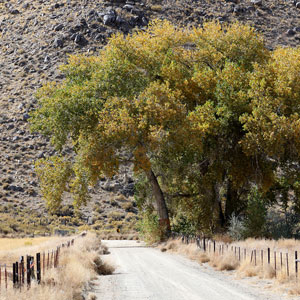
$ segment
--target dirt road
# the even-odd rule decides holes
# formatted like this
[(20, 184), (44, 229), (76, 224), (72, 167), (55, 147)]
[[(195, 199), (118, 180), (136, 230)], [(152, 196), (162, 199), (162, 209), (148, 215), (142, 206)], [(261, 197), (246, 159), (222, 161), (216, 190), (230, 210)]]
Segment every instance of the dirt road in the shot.
[(230, 276), (223, 274), (208, 267), (201, 266), (197, 263), (189, 260), (181, 256), (167, 253), (163, 253), (156, 249), (146, 247), (142, 244), (134, 241), (104, 241), (110, 249), (110, 261), (114, 263), (117, 267), (114, 275), (108, 276), (101, 276), (95, 283), (95, 288), (94, 292), (99, 300), (103, 299), (108, 300), (132, 300), (137, 299), (142, 300), (146, 299), (151, 300), (231, 300), (270, 299), (274, 300), (284, 299), (252, 287)]

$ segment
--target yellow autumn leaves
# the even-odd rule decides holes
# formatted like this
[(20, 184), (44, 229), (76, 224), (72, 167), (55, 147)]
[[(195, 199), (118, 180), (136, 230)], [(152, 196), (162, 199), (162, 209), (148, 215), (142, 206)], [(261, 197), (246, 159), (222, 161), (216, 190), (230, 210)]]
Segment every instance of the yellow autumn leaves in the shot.
[[(197, 174), (197, 183), (193, 183), (193, 190), (203, 194), (200, 199), (205, 199), (203, 186), (214, 190), (214, 182), (222, 186), (230, 180), (237, 193), (240, 188), (247, 190), (252, 182), (270, 187), (275, 179), (276, 165), (270, 165), (270, 159), (283, 160), (287, 157), (298, 161), (300, 152), (300, 48), (279, 48), (273, 52), (267, 50), (261, 37), (253, 28), (237, 23), (227, 25), (209, 22), (198, 28), (179, 28), (166, 21), (156, 20), (146, 30), (134, 32), (126, 37), (121, 34), (114, 35), (98, 56), (70, 56), (68, 63), (61, 68), (67, 78), (61, 83), (47, 85), (38, 92), (40, 107), (32, 116), (32, 129), (50, 135), (58, 149), (71, 142), (74, 147), (76, 157), (72, 176), (79, 179), (73, 181), (77, 188), (76, 192), (83, 200), (88, 190), (86, 186), (91, 181), (95, 182), (102, 172), (110, 176), (116, 173), (122, 160), (132, 161), (137, 172), (156, 168), (159, 173), (174, 177), (173, 182), (183, 182), (185, 174), (189, 179), (188, 169), (202, 170), (204, 160), (207, 168)], [(171, 168), (173, 162), (181, 172), (166, 170), (166, 165)], [(41, 179), (41, 185), (50, 185), (49, 181)], [(262, 179), (257, 183), (258, 167)], [(166, 179), (164, 189), (171, 190)], [(212, 210), (216, 207), (212, 200)]]

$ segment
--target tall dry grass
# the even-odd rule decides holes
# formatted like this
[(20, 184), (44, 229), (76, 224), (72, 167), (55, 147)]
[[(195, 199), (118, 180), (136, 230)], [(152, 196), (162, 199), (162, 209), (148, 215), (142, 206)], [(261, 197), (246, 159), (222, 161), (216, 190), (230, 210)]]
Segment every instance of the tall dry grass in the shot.
[[(256, 239), (248, 239), (243, 241), (228, 243), (224, 243), (222, 239), (215, 243), (215, 251), (213, 241), (208, 241), (206, 245), (206, 252), (197, 248), (196, 243), (186, 244), (182, 243), (180, 239), (176, 239), (167, 241), (159, 246), (162, 252), (168, 251), (177, 253), (199, 262), (200, 264), (207, 263), (216, 269), (222, 271), (234, 271), (237, 278), (251, 277), (255, 276), (262, 279), (268, 279), (273, 281), (273, 286), (277, 288), (279, 285), (283, 289), (288, 290), (290, 294), (296, 295), (300, 295), (300, 261), (298, 264), (299, 274), (298, 272), (299, 281), (297, 278), (295, 270), (295, 251), (299, 251), (298, 256), (298, 260), (300, 257), (300, 241), (289, 239), (276, 240)], [(270, 248), (270, 263), (268, 263), (268, 248)]]
[(55, 241), (60, 238), (56, 237), (53, 237), (49, 236), (48, 237), (44, 237), (24, 238), (0, 238), (0, 251), (9, 251), (14, 250), (18, 248), (27, 247), (43, 244), (44, 243), (53, 240)]
[(55, 250), (57, 246), (70, 240), (74, 237), (39, 237), (35, 238), (26, 238), (22, 239), (16, 238), (0, 238), (0, 265), (6, 264), (10, 264), (14, 262), (19, 260), (20, 256), (30, 255), (34, 256), (38, 252), (46, 252), (46, 253), (50, 250)]
[(86, 236), (75, 239), (74, 247), (66, 248), (62, 248), (59, 263), (59, 267), (47, 270), (44, 277), (42, 277), (42, 282), (39, 286), (36, 282), (33, 282), (29, 291), (25, 286), (22, 290), (9, 288), (6, 292), (3, 288), (0, 293), (1, 300), (11, 300), (15, 299), (22, 300), (79, 300), (83, 299), (82, 295), (83, 291), (90, 280), (94, 279), (99, 274), (114, 272), (114, 268), (106, 264), (100, 259), (99, 255), (103, 253), (101, 242), (96, 236), (95, 234), (88, 233)]

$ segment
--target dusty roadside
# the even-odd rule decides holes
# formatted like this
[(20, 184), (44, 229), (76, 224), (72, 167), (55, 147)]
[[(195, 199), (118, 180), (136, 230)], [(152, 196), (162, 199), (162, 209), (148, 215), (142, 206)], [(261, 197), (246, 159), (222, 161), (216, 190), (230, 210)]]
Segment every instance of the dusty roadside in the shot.
[(134, 241), (105, 241), (111, 252), (109, 256), (110, 261), (114, 263), (117, 268), (114, 274), (110, 276), (101, 276), (98, 280), (94, 282), (94, 292), (98, 299), (125, 300), (142, 299), (159, 300), (157, 299), (172, 300), (181, 299), (192, 300), (215, 300), (213, 299), (232, 300), (269, 299), (271, 300), (288, 299), (297, 299), (284, 295), (278, 295), (274, 294), (260, 286), (251, 286), (248, 281), (242, 280), (237, 280), (232, 276), (216, 271), (205, 265), (201, 266), (196, 262), (175, 254), (163, 253), (156, 249), (150, 248), (141, 243)]

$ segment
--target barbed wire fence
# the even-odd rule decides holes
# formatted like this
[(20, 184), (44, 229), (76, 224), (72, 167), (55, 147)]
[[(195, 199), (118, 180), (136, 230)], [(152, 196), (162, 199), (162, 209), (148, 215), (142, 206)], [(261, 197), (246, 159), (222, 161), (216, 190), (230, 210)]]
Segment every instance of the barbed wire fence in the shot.
[(277, 277), (279, 273), (284, 274), (288, 278), (298, 278), (298, 265), (300, 261), (297, 250), (293, 251), (286, 249), (272, 249), (269, 247), (263, 248), (243, 247), (236, 245), (233, 243), (226, 243), (213, 240), (209, 238), (192, 235), (179, 234), (172, 232), (172, 239), (180, 239), (182, 243), (187, 245), (192, 244), (196, 244), (196, 247), (203, 252), (211, 255), (222, 256), (230, 254), (241, 263), (243, 262), (247, 262), (254, 266), (260, 266), (263, 268), (267, 266), (271, 266), (275, 272), (274, 276)]
[[(6, 290), (10, 288), (20, 289), (25, 288), (30, 289), (31, 285), (33, 281), (38, 284), (42, 284), (42, 277), (44, 277), (47, 271), (53, 268), (59, 268), (61, 250), (65, 248), (69, 248), (73, 246), (76, 238), (74, 238), (57, 246), (56, 249), (36, 253), (35, 256), (25, 255), (20, 257), (19, 261), (11, 264), (0, 264), (0, 295), (2, 289)], [(87, 233), (83, 233), (78, 236), (83, 238)]]

